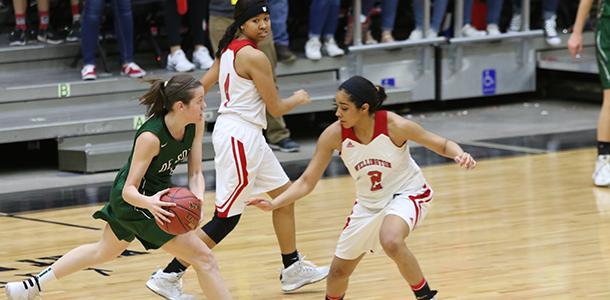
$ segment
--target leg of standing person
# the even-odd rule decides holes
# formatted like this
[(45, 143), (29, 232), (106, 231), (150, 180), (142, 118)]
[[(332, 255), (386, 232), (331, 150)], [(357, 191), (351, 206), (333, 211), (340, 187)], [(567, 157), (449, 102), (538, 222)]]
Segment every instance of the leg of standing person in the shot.
[(396, 264), (400, 272), (403, 277), (411, 287), (417, 299), (429, 300), (434, 298), (436, 291), (430, 290), (429, 286), (424, 277), (418, 262), (406, 245), (405, 240), (409, 235), (410, 229), (406, 222), (401, 217), (391, 214), (385, 217), (382, 223), (380, 231), (380, 242), (385, 252)]
[(82, 21), (82, 33), (80, 46), (83, 60), (83, 67), (81, 70), (81, 75), (83, 80), (95, 80), (97, 77), (95, 62), (98, 42), (98, 38), (100, 23), (105, 3), (103, 0), (88, 0), (84, 2)]
[[(323, 29), (328, 18), (330, 6), (330, 2), (335, 0), (328, 1), (326, 0), (313, 0), (310, 7), (309, 30), (308, 34), (309, 38), (305, 45), (305, 54), (308, 59), (313, 60), (320, 60), (322, 56), (321, 49), (322, 44), (320, 39)], [(310, 17), (315, 16), (317, 17)]]
[(396, 12), (398, 5), (398, 0), (382, 0), (382, 27), (381, 42), (384, 43), (390, 42), (394, 42), (394, 39), (392, 35), (393, 30), (396, 17)]
[[(177, 4), (175, 0), (166, 0), (164, 6), (164, 18), (168, 39), (168, 43), (170, 47), (170, 52), (167, 57), (166, 69), (170, 71), (179, 72), (189, 72), (195, 70), (195, 65), (187, 59), (185, 52), (181, 49), (181, 39), (180, 35), (181, 23), (181, 17), (178, 12), (177, 8)], [(192, 6), (189, 10), (188, 14), (192, 14)]]
[(287, 20), (289, 12), (289, 5), (287, 0), (269, 0), (270, 8), (270, 14), (274, 45), (277, 55), (276, 59), (281, 62), (287, 62), (294, 61), (296, 57), (289, 48), (289, 36), (287, 28)]
[(81, 17), (79, 0), (70, 0), (71, 6), (72, 24), (70, 25), (66, 39), (66, 41), (71, 42), (75, 42), (80, 40), (81, 32)]
[(214, 54), (217, 50), (218, 44), (222, 38), (227, 28), (233, 23), (233, 19), (229, 17), (220, 16), (216, 15), (209, 15), (209, 35), (213, 50)]
[(441, 31), (441, 25), (445, 15), (447, 8), (448, 4), (448, 0), (434, 0), (433, 4), (433, 8), (431, 24), (431, 32), (426, 37), (437, 37), (439, 32)]
[(355, 269), (358, 264), (364, 256), (364, 253), (357, 258), (352, 260), (347, 260), (334, 256), (330, 269), (327, 281), (326, 290), (326, 300), (342, 300), (348, 288), (349, 278)]
[(603, 101), (598, 120), (597, 129), (597, 142), (598, 154), (595, 169), (592, 177), (595, 185), (607, 187), (610, 186), (610, 95), (610, 23), (604, 18), (600, 18), (596, 27), (596, 50), (599, 73), (599, 75), (603, 90)]
[(37, 2), (38, 10), (38, 17), (39, 21), (37, 35), (37, 40), (41, 42), (47, 42), (47, 38), (49, 27), (49, 0), (40, 0)]
[(114, 21), (115, 31), (122, 64), (121, 74), (133, 78), (140, 78), (145, 76), (147, 73), (134, 62), (134, 48), (133, 25), (133, 19), (131, 7), (131, 1), (127, 0), (111, 0), (114, 16), (115, 16)]
[(207, 70), (213, 65), (214, 61), (205, 45), (206, 43), (206, 36), (208, 36), (206, 21), (207, 23), (209, 0), (189, 0), (189, 6), (190, 8), (188, 14), (191, 35), (194, 45), (193, 54), (193, 58), (192, 60), (196, 67), (201, 70)]
[(323, 47), (328, 56), (333, 57), (341, 56), (345, 54), (343, 49), (339, 48), (334, 38), (336, 31), (338, 23), (339, 12), (340, 6), (340, 0), (329, 0), (328, 11), (324, 25), (322, 29)]
[(415, 27), (410, 34), (408, 39), (411, 40), (419, 40), (423, 38), (423, 18), (424, 0), (413, 0), (412, 5), (413, 13), (415, 21)]
[(17, 46), (26, 45), (27, 41), (27, 35), (26, 14), (27, 0), (13, 0), (13, 4), (15, 20), (15, 27), (13, 31), (9, 35), (9, 46)]
[(463, 20), (462, 35), (466, 37), (473, 37), (484, 36), (486, 32), (477, 30), (476, 28), (471, 25), (472, 17), (473, 0), (464, 0)]
[(487, 0), (487, 34), (491, 36), (500, 35), (501, 33), (498, 26), (502, 9), (503, 4), (503, 0)]
[(512, 14), (511, 21), (509, 27), (508, 32), (516, 32), (520, 31), (522, 26), (521, 21), (522, 20), (521, 15), (521, 0), (512, 0)]
[(556, 13), (558, 5), (558, 0), (543, 0), (543, 7), (544, 29), (546, 37), (545, 41), (552, 46), (559, 46), (561, 43), (561, 39), (558, 34), (556, 28)]

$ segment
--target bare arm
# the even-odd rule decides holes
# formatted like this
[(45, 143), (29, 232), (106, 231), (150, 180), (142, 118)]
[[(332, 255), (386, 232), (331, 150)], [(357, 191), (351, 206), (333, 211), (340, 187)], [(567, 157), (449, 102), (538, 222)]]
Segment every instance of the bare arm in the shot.
[(568, 49), (572, 57), (576, 57), (582, 50), (583, 46), (583, 39), (582, 34), (584, 27), (586, 21), (592, 5), (593, 0), (581, 0), (579, 5), (575, 22), (573, 28), (573, 32), (570, 37), (568, 41)]
[(207, 95), (207, 93), (211, 88), (214, 85), (218, 82), (219, 72), (219, 66), (220, 62), (218, 58), (215, 58), (214, 62), (212, 66), (203, 76), (200, 80), (204, 88), (204, 91)]
[(175, 203), (164, 202), (160, 201), (160, 197), (168, 191), (167, 189), (159, 192), (151, 196), (147, 196), (143, 195), (138, 191), (140, 183), (146, 172), (152, 160), (160, 152), (160, 141), (155, 135), (149, 132), (143, 132), (136, 140), (134, 147), (133, 154), (128, 176), (122, 191), (122, 197), (128, 203), (136, 207), (148, 209), (154, 216), (158, 223), (169, 222), (166, 217), (172, 217), (173, 214), (163, 209), (162, 206), (175, 206)]
[(285, 99), (280, 99), (274, 80), (270, 62), (263, 52), (250, 47), (245, 47), (237, 53), (235, 60), (236, 71), (244, 77), (252, 79), (263, 101), (266, 105), (267, 111), (274, 116), (282, 116), (299, 105), (310, 103), (309, 95), (303, 90), (296, 91), (293, 95)]
[(190, 191), (198, 198), (202, 200), (204, 195), (205, 189), (205, 183), (202, 171), (202, 143), (204, 131), (204, 123), (203, 120), (200, 124), (196, 124), (196, 131), (191, 148), (188, 159), (188, 182)]
[(324, 131), (319, 138), (314, 155), (303, 174), (284, 192), (272, 201), (261, 199), (246, 200), (247, 205), (253, 205), (258, 207), (263, 210), (271, 210), (286, 206), (291, 204), (310, 193), (316, 185), (330, 161), (335, 150), (340, 149), (341, 137), (341, 133), (339, 123), (335, 122)]
[(469, 169), (476, 167), (476, 161), (456, 143), (448, 139), (435, 134), (426, 130), (418, 124), (403, 118), (394, 113), (388, 112), (388, 117), (391, 121), (389, 122), (391, 131), (396, 133), (398, 139), (402, 142), (406, 142), (407, 140), (411, 140), (429, 149), (442, 156), (452, 159), (462, 167)]

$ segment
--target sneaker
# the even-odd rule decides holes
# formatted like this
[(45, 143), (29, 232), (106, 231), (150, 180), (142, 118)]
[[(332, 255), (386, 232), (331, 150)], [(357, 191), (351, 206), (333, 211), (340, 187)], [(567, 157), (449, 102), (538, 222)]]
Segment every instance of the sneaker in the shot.
[(65, 39), (62, 35), (54, 31), (47, 29), (38, 29), (36, 36), (36, 39), (41, 42), (55, 45), (63, 43)]
[(335, 38), (329, 38), (329, 39), (325, 41), (324, 46), (323, 44), (324, 49), (328, 55), (328, 56), (333, 57), (341, 56), (345, 54), (344, 50), (338, 47), (334, 39)]
[(546, 37), (546, 43), (552, 46), (557, 46), (561, 44), (561, 40), (556, 30), (556, 16), (554, 16), (544, 21), (544, 29)]
[(39, 299), (41, 292), (38, 283), (36, 282), (36, 278), (33, 277), (26, 280), (19, 282), (9, 282), (5, 287), (5, 291), (6, 295), (9, 300), (24, 300)]
[(194, 70), (195, 65), (188, 60), (183, 50), (179, 49), (173, 53), (168, 54), (167, 61), (166, 69), (170, 71), (181, 72), (189, 72)]
[(305, 47), (305, 54), (308, 59), (313, 60), (320, 60), (322, 56), (321, 51), (321, 43), (319, 39), (320, 38), (311, 38), (306, 42)]
[(26, 31), (21, 29), (16, 29), (12, 31), (11, 31), (9, 35), (9, 46), (21, 46), (26, 45)]
[(276, 143), (269, 143), (270, 147), (274, 150), (278, 150), (282, 152), (296, 152), (300, 151), (300, 145), (293, 140), (289, 138), (285, 138)]
[(420, 29), (416, 29), (412, 30), (409, 36), (408, 40), (414, 41), (417, 40), (421, 40), (423, 37), (423, 31)]
[(426, 35), (426, 38), (434, 38), (438, 37), (438, 33), (433, 29), (429, 29)]
[(133, 61), (122, 66), (121, 76), (122, 75), (127, 76), (133, 78), (141, 78), (145, 76), (146, 72), (142, 69), (135, 63)]
[(511, 19), (510, 25), (508, 29), (509, 32), (517, 32), (521, 30), (521, 15), (519, 14), (514, 14)]
[(185, 272), (175, 273), (164, 273), (162, 268), (154, 272), (146, 283), (146, 287), (155, 293), (167, 299), (174, 300), (179, 300), (196, 299), (193, 295), (185, 294), (183, 292), (182, 277)]
[(593, 181), (596, 186), (606, 186), (606, 187), (610, 185), (610, 155), (598, 155), (598, 157), (595, 166), (595, 170), (592, 176)]
[(211, 68), (214, 62), (214, 60), (211, 56), (207, 48), (205, 47), (201, 47), (199, 48), (193, 52), (193, 55), (192, 60), (196, 68), (202, 70), (206, 70)]
[(291, 51), (290, 50), (288, 46), (286, 45), (275, 44), (276, 53), (277, 59), (280, 62), (290, 62), (296, 60), (296, 55)]
[(490, 36), (494, 36), (501, 35), (501, 33), (499, 29), (498, 25), (494, 24), (488, 24), (486, 30), (488, 35)]
[(84, 65), (82, 69), (81, 70), (81, 76), (82, 80), (93, 80), (97, 79), (96, 69), (95, 65)]
[(477, 29), (469, 24), (465, 24), (467, 25), (464, 25), (461, 31), (463, 36), (468, 37), (479, 37), (484, 36), (487, 34), (483, 31), (477, 30)]
[(80, 40), (81, 30), (81, 26), (80, 21), (76, 21), (67, 29), (68, 33), (66, 39), (66, 41), (71, 42), (75, 42)]
[(311, 284), (325, 279), (328, 275), (329, 271), (329, 267), (318, 267), (311, 262), (304, 260), (304, 257), (299, 256), (299, 260), (281, 271), (280, 282), (281, 280), (281, 288), (283, 292), (291, 292), (305, 285)]
[(395, 41), (390, 31), (384, 31), (382, 32), (381, 41), (383, 43), (388, 43), (395, 42)]

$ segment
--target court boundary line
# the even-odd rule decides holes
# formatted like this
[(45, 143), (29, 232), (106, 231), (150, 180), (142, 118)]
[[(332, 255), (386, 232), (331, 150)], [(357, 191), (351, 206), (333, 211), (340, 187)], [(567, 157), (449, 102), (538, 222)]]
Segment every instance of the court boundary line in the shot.
[(99, 228), (82, 225), (73, 224), (62, 222), (48, 220), (31, 218), (17, 215), (0, 212), (0, 217), (6, 217), (24, 220), (29, 221), (46, 223), (71, 227), (81, 228), (82, 229), (94, 230), (98, 231), (102, 229)]

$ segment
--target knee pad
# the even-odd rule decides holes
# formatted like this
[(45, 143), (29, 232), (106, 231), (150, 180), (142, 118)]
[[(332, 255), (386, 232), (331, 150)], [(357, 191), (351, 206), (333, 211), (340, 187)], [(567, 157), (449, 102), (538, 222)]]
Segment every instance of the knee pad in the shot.
[(235, 227), (238, 223), (241, 216), (241, 214), (230, 217), (225, 218), (221, 218), (215, 213), (212, 219), (202, 227), (202, 230), (217, 244), (225, 238)]

